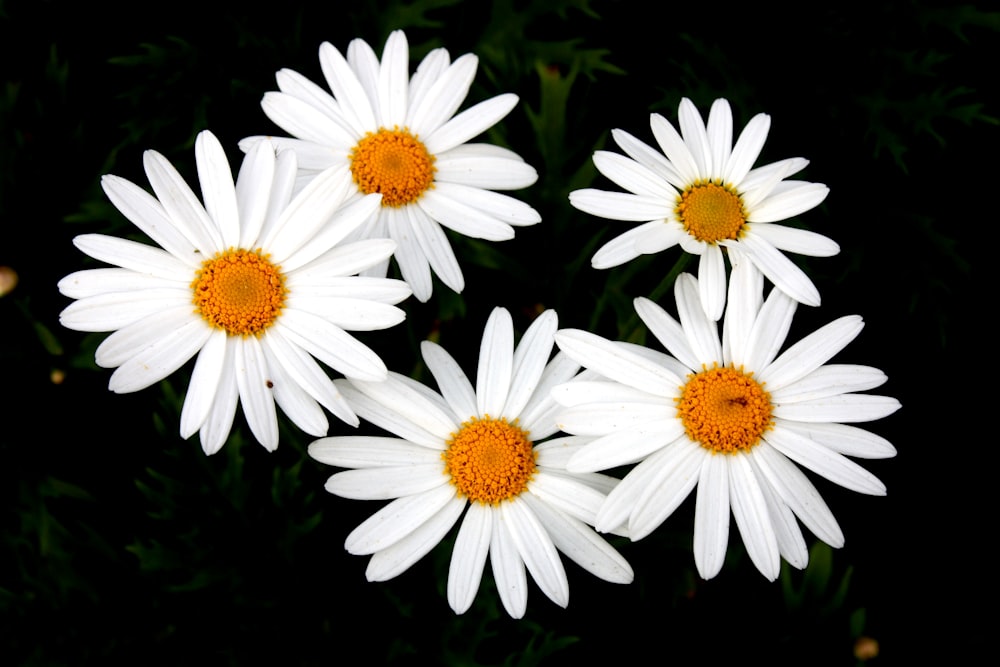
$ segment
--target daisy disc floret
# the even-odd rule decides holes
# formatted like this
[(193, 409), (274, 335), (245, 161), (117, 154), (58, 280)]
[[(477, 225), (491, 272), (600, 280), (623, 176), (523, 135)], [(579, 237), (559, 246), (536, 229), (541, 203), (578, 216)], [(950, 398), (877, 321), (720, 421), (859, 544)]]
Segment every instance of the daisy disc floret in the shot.
[(555, 311), (545, 311), (527, 329), (515, 349), (512, 319), (506, 309), (496, 308), (490, 316), (482, 340), (475, 389), (454, 358), (432, 341), (422, 343), (422, 358), (439, 386), (440, 393), (393, 371), (384, 382), (337, 380), (337, 385), (359, 416), (397, 436), (351, 436), (323, 438), (309, 445), (310, 456), (326, 464), (351, 469), (333, 474), (325, 489), (345, 498), (391, 501), (350, 533), (345, 546), (350, 553), (371, 556), (366, 574), (370, 581), (384, 581), (402, 573), (437, 545), (456, 523), (460, 523), (451, 559), (447, 587), (448, 603), (456, 613), (464, 613), (474, 601), (488, 556), (502, 604), (511, 617), (521, 618), (527, 606), (526, 570), (549, 599), (564, 607), (568, 602), (568, 581), (559, 551), (599, 578), (619, 584), (632, 581), (630, 565), (591, 527), (595, 515), (616, 480), (600, 473), (568, 473), (564, 464), (580, 446), (571, 439), (556, 438), (550, 389), (577, 376), (579, 365), (560, 353), (550, 361), (557, 324)]
[(626, 155), (598, 150), (592, 159), (599, 172), (628, 192), (583, 189), (570, 193), (570, 203), (582, 211), (608, 219), (642, 223), (603, 245), (592, 258), (592, 266), (601, 269), (617, 266), (644, 254), (656, 253), (678, 245), (686, 252), (700, 256), (698, 274), (702, 305), (713, 320), (719, 320), (725, 307), (726, 287), (725, 249), (738, 247), (751, 264), (778, 288), (800, 303), (817, 307), (821, 297), (811, 280), (783, 252), (825, 257), (839, 253), (839, 246), (827, 237), (802, 229), (773, 224), (814, 208), (828, 196), (826, 185), (786, 179), (809, 164), (804, 158), (791, 158), (752, 169), (763, 147), (770, 125), (769, 115), (759, 114), (751, 119), (734, 144), (732, 110), (725, 98), (714, 101), (706, 124), (692, 102), (685, 97), (678, 106), (680, 133), (661, 115), (652, 113), (650, 123), (659, 151), (620, 129), (612, 130), (614, 140)]
[(101, 367), (115, 368), (108, 387), (118, 393), (137, 391), (162, 380), (196, 357), (181, 415), (180, 432), (185, 439), (198, 431), (205, 453), (217, 452), (227, 439), (239, 404), (255, 438), (270, 451), (279, 443), (276, 404), (299, 428), (314, 436), (325, 435), (329, 425), (322, 407), (355, 427), (360, 421), (316, 359), (346, 376), (371, 381), (384, 379), (388, 371), (379, 356), (347, 332), (388, 328), (405, 319), (397, 304), (412, 293), (404, 281), (355, 275), (389, 258), (396, 244), (387, 239), (348, 242), (344, 240), (381, 205), (379, 193), (353, 198), (352, 178), (347, 167), (331, 167), (293, 197), (296, 155), (263, 141), (246, 154), (236, 181), (219, 141), (207, 130), (196, 138), (196, 159), (203, 203), (164, 156), (152, 150), (144, 154), (144, 168), (155, 195), (118, 176), (106, 175), (101, 184), (112, 203), (159, 247), (99, 234), (78, 235), (73, 243), (86, 254), (113, 267), (77, 271), (58, 282), (61, 293), (76, 300), (61, 313), (60, 322), (69, 329), (111, 333), (97, 349), (96, 360)]
[[(539, 223), (540, 217), (532, 207), (499, 191), (524, 188), (537, 181), (537, 172), (513, 151), (495, 145), (469, 142), (504, 118), (519, 100), (515, 94), (501, 94), (458, 112), (469, 91), (479, 60), (469, 53), (452, 61), (446, 49), (433, 49), (410, 76), (408, 42), (403, 31), (394, 31), (387, 39), (380, 59), (363, 39), (353, 39), (344, 55), (328, 42), (320, 46), (319, 59), (329, 92), (293, 70), (283, 69), (276, 74), (279, 91), (265, 93), (261, 104), (266, 115), (292, 137), (271, 139), (279, 146), (293, 148), (300, 156), (299, 182), (306, 182), (322, 169), (342, 165), (350, 169), (356, 194), (382, 194), (382, 205), (352, 236), (359, 238), (389, 237), (397, 242), (395, 260), (418, 300), (427, 301), (432, 293), (432, 273), (457, 293), (464, 289), (464, 277), (444, 230), (492, 241), (513, 239), (515, 227)], [(239, 144), (245, 151), (263, 138), (250, 136)], [(385, 276), (386, 262), (370, 272)]]
[(719, 572), (726, 554), (731, 513), (752, 562), (770, 580), (777, 578), (782, 557), (798, 569), (807, 565), (808, 553), (798, 521), (834, 548), (845, 541), (838, 523), (801, 466), (841, 486), (864, 494), (885, 495), (884, 484), (848, 457), (882, 458), (895, 456), (895, 448), (883, 438), (851, 424), (884, 418), (901, 407), (895, 398), (861, 393), (886, 382), (883, 372), (867, 366), (826, 363), (858, 335), (864, 324), (859, 316), (838, 318), (781, 352), (797, 303), (781, 290), (772, 289), (765, 302), (762, 298), (763, 279), (739, 255), (734, 267), (722, 336), (701, 305), (697, 280), (689, 274), (680, 275), (674, 288), (680, 322), (647, 298), (634, 303), (641, 320), (672, 355), (569, 328), (556, 333), (559, 349), (601, 377), (597, 381), (573, 381), (554, 388), (552, 397), (565, 408), (556, 417), (562, 431), (589, 438), (566, 465), (571, 472), (591, 472), (635, 463), (598, 512), (595, 527), (603, 531), (625, 524), (633, 541), (649, 535), (697, 488), (693, 553), (699, 574), (708, 580)]

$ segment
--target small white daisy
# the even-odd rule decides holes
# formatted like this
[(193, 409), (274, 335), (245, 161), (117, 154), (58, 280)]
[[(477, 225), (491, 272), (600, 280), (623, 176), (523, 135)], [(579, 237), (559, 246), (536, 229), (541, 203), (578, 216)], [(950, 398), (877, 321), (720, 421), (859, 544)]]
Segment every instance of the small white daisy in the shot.
[[(427, 301), (432, 293), (432, 271), (456, 293), (464, 289), (464, 276), (441, 225), (463, 235), (494, 241), (512, 239), (515, 227), (539, 223), (540, 215), (526, 203), (493, 191), (525, 188), (538, 180), (536, 171), (511, 150), (489, 144), (466, 143), (503, 119), (519, 101), (515, 94), (500, 94), (456, 114), (467, 95), (479, 62), (474, 54), (465, 54), (453, 62), (443, 47), (430, 51), (410, 77), (408, 44), (404, 32), (395, 30), (387, 39), (380, 61), (366, 41), (355, 39), (350, 44), (345, 58), (332, 44), (322, 43), (319, 52), (320, 65), (332, 95), (293, 70), (283, 69), (275, 75), (280, 92), (265, 93), (261, 108), (273, 122), (296, 138), (271, 138), (280, 146), (298, 151), (301, 180), (334, 165), (349, 167), (357, 193), (382, 193), (382, 207), (355, 236), (371, 238), (388, 237), (398, 242), (395, 257), (402, 275), (420, 301)], [(263, 137), (248, 137), (239, 144), (245, 151)], [(387, 263), (372, 271), (385, 275)]]
[(788, 159), (751, 169), (761, 151), (769, 129), (770, 117), (761, 113), (751, 119), (733, 146), (733, 117), (726, 99), (715, 100), (706, 125), (692, 102), (686, 98), (681, 101), (678, 112), (681, 134), (660, 114), (651, 114), (650, 126), (662, 154), (619, 128), (612, 131), (613, 138), (628, 157), (608, 151), (596, 151), (593, 158), (597, 170), (628, 193), (586, 189), (571, 192), (570, 204), (587, 213), (609, 219), (644, 223), (608, 242), (592, 257), (592, 266), (601, 269), (617, 266), (644, 254), (656, 253), (678, 245), (686, 252), (700, 256), (698, 272), (701, 299), (707, 314), (714, 320), (719, 320), (725, 307), (726, 277), (723, 248), (739, 247), (758, 270), (780, 289), (800, 303), (817, 307), (821, 298), (810, 278), (780, 251), (823, 257), (838, 254), (839, 246), (827, 237), (809, 231), (770, 223), (793, 217), (822, 203), (829, 191), (824, 184), (784, 180), (809, 164), (804, 158)]
[(350, 533), (345, 545), (350, 554), (372, 555), (366, 573), (369, 581), (384, 581), (402, 573), (438, 544), (465, 511), (452, 553), (447, 588), (448, 603), (457, 614), (467, 611), (478, 590), (488, 554), (503, 607), (516, 619), (525, 613), (527, 594), (526, 568), (544, 594), (564, 608), (568, 602), (568, 580), (557, 549), (599, 578), (616, 583), (629, 583), (634, 575), (628, 563), (591, 527), (598, 508), (618, 480), (598, 473), (569, 474), (564, 463), (578, 448), (574, 438), (557, 438), (535, 444), (556, 432), (550, 388), (574, 378), (580, 366), (559, 353), (549, 362), (558, 321), (554, 311), (543, 312), (530, 326), (515, 349), (511, 316), (499, 307), (492, 312), (483, 335), (475, 390), (453, 357), (430, 340), (422, 343), (422, 356), (440, 389), (440, 394), (407, 377), (391, 372), (386, 382), (337, 381), (338, 386), (360, 416), (400, 437), (359, 436), (322, 438), (309, 446), (309, 455), (326, 464), (353, 469), (334, 474), (325, 485), (329, 492), (352, 499), (393, 500)]
[(840, 527), (816, 489), (796, 463), (841, 486), (866, 494), (885, 495), (885, 485), (847, 456), (878, 459), (896, 455), (889, 441), (847, 423), (873, 421), (895, 412), (901, 406), (895, 398), (856, 393), (882, 385), (887, 378), (880, 370), (866, 366), (825, 363), (857, 336), (864, 324), (859, 316), (845, 316), (830, 323), (781, 352), (797, 302), (776, 288), (762, 301), (763, 279), (738, 256), (735, 263), (721, 342), (717, 324), (707, 317), (700, 302), (697, 280), (689, 274), (679, 276), (675, 289), (680, 323), (649, 299), (635, 299), (636, 312), (673, 357), (648, 348), (610, 340), (572, 328), (556, 333), (558, 348), (602, 377), (602, 381), (566, 383), (553, 389), (553, 397), (566, 408), (556, 417), (561, 430), (594, 438), (573, 456), (566, 467), (573, 472), (595, 471), (638, 462), (608, 497), (597, 516), (596, 529), (603, 531), (625, 524), (633, 541), (647, 536), (665, 520), (697, 486), (693, 555), (700, 575), (708, 580), (719, 572), (727, 548), (731, 511), (753, 564), (771, 581), (778, 576), (781, 556), (798, 569), (805, 566), (809, 555), (796, 517), (824, 542), (839, 548), (844, 540)]
[(154, 151), (144, 153), (144, 168), (156, 197), (129, 181), (107, 174), (101, 184), (112, 203), (160, 248), (98, 233), (78, 236), (73, 243), (87, 255), (117, 267), (83, 270), (64, 277), (58, 284), (61, 293), (76, 300), (61, 313), (60, 322), (72, 330), (100, 332), (113, 331), (96, 350), (96, 363), (114, 369), (108, 388), (118, 393), (138, 391), (168, 376), (197, 354), (181, 415), (180, 432), (185, 439), (198, 431), (206, 454), (217, 452), (228, 438), (239, 402), (255, 438), (270, 451), (278, 445), (275, 402), (299, 428), (314, 436), (325, 435), (329, 425), (321, 406), (355, 427), (360, 421), (313, 356), (346, 376), (373, 381), (386, 378), (387, 370), (380, 357), (346, 331), (384, 329), (403, 321), (405, 313), (394, 305), (411, 294), (404, 281), (353, 275), (391, 256), (395, 244), (389, 239), (344, 243), (343, 239), (380, 205), (380, 195), (371, 195), (344, 206), (353, 188), (350, 173), (343, 167), (328, 169), (293, 198), (296, 156), (262, 141), (245, 157), (235, 184), (225, 152), (214, 135), (206, 131), (197, 136), (195, 152), (204, 206), (165, 157)]

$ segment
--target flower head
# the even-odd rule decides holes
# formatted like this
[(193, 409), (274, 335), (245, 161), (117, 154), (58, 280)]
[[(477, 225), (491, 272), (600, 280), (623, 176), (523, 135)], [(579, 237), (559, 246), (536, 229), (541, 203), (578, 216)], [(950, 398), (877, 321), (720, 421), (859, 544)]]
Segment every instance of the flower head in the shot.
[(403, 281), (353, 275), (391, 256), (395, 244), (388, 239), (344, 243), (344, 239), (379, 206), (381, 195), (365, 196), (350, 203), (351, 176), (345, 167), (329, 168), (293, 198), (296, 155), (263, 141), (247, 154), (235, 182), (223, 149), (214, 135), (206, 131), (196, 138), (196, 162), (204, 203), (200, 202), (173, 166), (157, 151), (144, 153), (144, 168), (156, 197), (119, 176), (107, 175), (101, 181), (108, 198), (135, 225), (157, 243), (158, 247), (100, 234), (77, 236), (74, 245), (90, 256), (115, 267), (77, 271), (58, 282), (61, 293), (77, 300), (61, 312), (61, 324), (79, 331), (113, 331), (96, 350), (96, 361), (102, 367), (115, 368), (108, 387), (118, 393), (137, 391), (163, 379), (197, 355), (181, 416), (180, 433), (185, 439), (198, 430), (205, 453), (218, 452), (229, 434), (239, 403), (256, 440), (272, 451), (279, 441), (275, 403), (298, 427), (315, 436), (325, 435), (329, 426), (322, 406), (347, 423), (357, 425), (359, 420), (315, 358), (347, 376), (367, 380), (385, 379), (387, 371), (380, 357), (346, 331), (383, 329), (404, 320), (404, 312), (394, 305), (411, 294)]
[(322, 463), (352, 469), (334, 474), (325, 485), (329, 492), (352, 499), (393, 500), (355, 529), (345, 541), (349, 553), (371, 556), (366, 575), (370, 581), (383, 581), (400, 574), (430, 551), (465, 513), (454, 545), (447, 585), (448, 602), (457, 614), (467, 610), (475, 597), (488, 555), (502, 603), (512, 617), (523, 616), (527, 598), (525, 567), (545, 594), (562, 607), (568, 603), (568, 581), (557, 549), (600, 578), (623, 584), (632, 580), (632, 570), (624, 559), (589, 526), (616, 479), (595, 473), (572, 474), (565, 471), (565, 462), (578, 447), (568, 438), (544, 439), (556, 433), (550, 389), (574, 377), (580, 367), (562, 354), (549, 361), (557, 324), (555, 311), (545, 311), (529, 326), (515, 350), (512, 320), (506, 309), (494, 309), (483, 335), (475, 390), (453, 357), (435, 342), (422, 343), (422, 357), (440, 389), (440, 394), (407, 377), (391, 372), (386, 382), (336, 381), (359, 415), (398, 436), (330, 437), (310, 444), (309, 454)]
[(830, 256), (839, 252), (839, 246), (827, 237), (801, 229), (772, 224), (807, 211), (822, 202), (829, 192), (825, 185), (784, 179), (807, 166), (807, 160), (795, 157), (752, 169), (761, 151), (771, 122), (765, 113), (752, 118), (733, 145), (733, 112), (725, 98), (714, 101), (706, 124), (691, 101), (684, 98), (678, 110), (681, 134), (660, 114), (652, 114), (650, 124), (661, 153), (622, 130), (612, 130), (614, 140), (628, 156), (598, 150), (593, 157), (596, 169), (628, 193), (583, 189), (570, 193), (570, 204), (584, 212), (610, 219), (644, 223), (607, 242), (592, 258), (593, 267), (601, 269), (620, 265), (642, 254), (651, 254), (679, 245), (684, 251), (700, 256), (698, 275), (702, 305), (713, 320), (719, 320), (725, 307), (726, 275), (723, 249), (738, 247), (758, 271), (794, 300), (812, 306), (820, 305), (820, 295), (810, 279), (780, 251), (816, 256)]
[[(404, 32), (396, 30), (388, 37), (380, 60), (361, 38), (351, 41), (345, 57), (330, 43), (322, 43), (319, 52), (320, 64), (331, 94), (293, 70), (283, 69), (276, 74), (279, 91), (265, 93), (261, 106), (268, 117), (295, 138), (273, 138), (277, 145), (291, 147), (299, 153), (300, 179), (306, 181), (319, 171), (337, 165), (350, 169), (356, 194), (382, 193), (382, 206), (354, 235), (367, 238), (388, 237), (398, 242), (395, 256), (399, 269), (418, 299), (426, 302), (432, 294), (432, 272), (457, 293), (465, 287), (463, 274), (441, 225), (469, 237), (498, 241), (514, 238), (514, 227), (539, 223), (540, 217), (533, 208), (511, 197), (493, 191), (525, 188), (538, 180), (536, 171), (510, 150), (490, 144), (466, 143), (503, 119), (519, 100), (515, 94), (502, 94), (479, 103), (455, 115), (470, 89), (479, 59), (468, 53), (451, 62), (448, 52), (440, 47), (428, 53), (410, 77), (408, 44)], [(262, 138), (250, 136), (239, 144), (246, 150)], [(385, 276), (385, 263), (377, 268)]]
[(859, 334), (864, 322), (856, 315), (833, 321), (781, 352), (797, 302), (776, 288), (762, 300), (762, 278), (737, 255), (722, 336), (700, 304), (698, 281), (688, 273), (679, 276), (675, 289), (680, 323), (649, 299), (637, 298), (634, 305), (643, 322), (673, 356), (643, 347), (607, 340), (584, 331), (568, 329), (556, 333), (559, 349), (603, 378), (598, 381), (573, 381), (554, 388), (553, 397), (566, 408), (557, 417), (560, 429), (591, 438), (568, 462), (569, 471), (588, 472), (637, 463), (611, 493), (596, 517), (596, 529), (609, 530), (626, 523), (631, 539), (640, 539), (661, 525), (697, 485), (693, 555), (700, 575), (707, 579), (719, 573), (727, 547), (731, 511), (753, 564), (771, 581), (778, 576), (781, 557), (801, 569), (809, 557), (796, 517), (818, 537), (835, 548), (843, 545), (843, 535), (834, 516), (798, 464), (839, 485), (865, 494), (884, 495), (885, 485), (848, 457), (873, 458), (893, 457), (896, 451), (887, 440), (849, 424), (880, 419), (901, 407), (894, 398), (858, 393), (884, 384), (886, 375), (868, 366), (826, 363)]

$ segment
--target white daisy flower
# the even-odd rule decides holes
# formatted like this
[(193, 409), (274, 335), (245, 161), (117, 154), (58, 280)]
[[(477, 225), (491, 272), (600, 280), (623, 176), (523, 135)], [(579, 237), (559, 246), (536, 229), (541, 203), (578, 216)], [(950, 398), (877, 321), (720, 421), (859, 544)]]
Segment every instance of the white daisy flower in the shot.
[(864, 325), (860, 316), (842, 316), (781, 352), (797, 302), (776, 288), (762, 301), (763, 279), (738, 256), (734, 268), (722, 337), (700, 304), (698, 280), (682, 273), (675, 286), (680, 323), (652, 301), (635, 299), (636, 312), (673, 357), (648, 348), (612, 341), (572, 328), (556, 333), (558, 348), (602, 377), (600, 382), (571, 382), (554, 388), (553, 397), (566, 408), (556, 416), (562, 430), (594, 438), (571, 458), (566, 468), (573, 472), (590, 472), (638, 462), (609, 495), (594, 524), (602, 532), (625, 523), (633, 541), (647, 536), (671, 515), (697, 485), (693, 555), (700, 575), (707, 580), (720, 572), (727, 546), (730, 511), (753, 563), (770, 581), (778, 577), (781, 556), (798, 569), (807, 565), (808, 551), (796, 517), (818, 537), (835, 548), (845, 541), (837, 521), (800, 465), (841, 486), (864, 494), (885, 495), (885, 485), (847, 456), (873, 459), (895, 456), (895, 448), (885, 439), (849, 424), (880, 419), (901, 407), (895, 398), (858, 393), (884, 384), (886, 375), (868, 366), (825, 363), (856, 337)]
[(611, 135), (628, 157), (608, 151), (596, 151), (593, 158), (597, 170), (628, 193), (583, 189), (570, 193), (570, 204), (585, 212), (609, 219), (643, 223), (607, 243), (592, 257), (592, 266), (601, 269), (617, 266), (644, 254), (656, 253), (678, 245), (686, 252), (700, 256), (698, 271), (701, 300), (708, 316), (717, 321), (725, 307), (726, 277), (723, 248), (739, 247), (752, 264), (778, 288), (800, 303), (818, 307), (821, 298), (810, 278), (780, 251), (823, 257), (838, 254), (839, 246), (827, 237), (801, 229), (773, 224), (812, 209), (828, 196), (826, 185), (785, 179), (809, 164), (804, 158), (788, 159), (752, 169), (769, 131), (770, 117), (761, 113), (751, 119), (733, 146), (733, 122), (731, 109), (725, 98), (714, 101), (706, 124), (689, 98), (681, 100), (678, 111), (681, 134), (660, 114), (652, 114), (650, 124), (661, 153), (622, 130), (614, 129)]
[(108, 388), (117, 393), (135, 392), (167, 377), (197, 354), (181, 415), (180, 434), (186, 439), (198, 430), (205, 453), (216, 453), (228, 438), (239, 402), (255, 438), (270, 451), (277, 447), (278, 433), (275, 402), (299, 428), (314, 436), (325, 435), (329, 425), (321, 406), (355, 427), (360, 421), (315, 358), (346, 376), (371, 381), (383, 380), (388, 373), (380, 357), (346, 331), (384, 329), (403, 321), (405, 313), (394, 305), (411, 294), (404, 281), (353, 275), (391, 256), (395, 245), (390, 239), (343, 243), (344, 238), (380, 206), (380, 195), (370, 195), (343, 207), (353, 189), (350, 173), (342, 166), (320, 173), (309, 187), (292, 197), (296, 160), (291, 150), (277, 153), (269, 142), (261, 142), (245, 157), (235, 184), (225, 152), (214, 135), (206, 131), (197, 136), (195, 151), (204, 206), (165, 157), (154, 151), (144, 153), (144, 168), (156, 197), (129, 181), (107, 174), (101, 184), (112, 203), (160, 248), (98, 233), (77, 236), (73, 243), (87, 255), (117, 267), (83, 270), (63, 278), (58, 285), (61, 293), (76, 300), (61, 313), (60, 323), (73, 330), (98, 332), (113, 331), (96, 350), (96, 363), (114, 369)]
[(483, 335), (475, 390), (453, 357), (430, 340), (422, 343), (422, 356), (440, 389), (440, 394), (403, 375), (392, 373), (385, 382), (337, 381), (338, 386), (359, 415), (399, 437), (332, 437), (310, 444), (309, 455), (326, 464), (353, 469), (334, 474), (325, 485), (329, 492), (352, 499), (393, 500), (349, 534), (345, 545), (350, 554), (371, 555), (366, 574), (369, 581), (384, 581), (402, 573), (438, 544), (465, 511), (454, 546), (447, 583), (448, 603), (457, 614), (467, 611), (477, 593), (488, 554), (500, 598), (510, 617), (522, 617), (528, 600), (525, 566), (544, 593), (563, 608), (568, 604), (568, 580), (557, 549), (600, 579), (628, 584), (634, 576), (628, 563), (591, 527), (596, 512), (617, 480), (597, 473), (570, 474), (565, 469), (566, 460), (579, 448), (573, 438), (557, 438), (535, 444), (556, 432), (550, 388), (572, 379), (580, 367), (560, 353), (548, 363), (557, 326), (556, 312), (547, 310), (532, 323), (515, 349), (511, 316), (499, 307), (492, 312)]
[[(360, 237), (390, 237), (398, 243), (395, 258), (402, 275), (420, 301), (427, 301), (432, 293), (432, 270), (445, 285), (461, 293), (465, 279), (442, 227), (475, 238), (498, 241), (514, 238), (514, 227), (539, 223), (540, 215), (525, 203), (494, 191), (524, 188), (537, 181), (537, 172), (514, 152), (494, 145), (467, 142), (496, 124), (512, 110), (519, 98), (513, 94), (502, 94), (477, 104), (455, 115), (468, 93), (479, 62), (474, 54), (465, 54), (452, 62), (446, 49), (431, 50), (410, 77), (408, 44), (404, 32), (395, 30), (387, 40), (380, 61), (366, 41), (355, 39), (350, 44), (345, 57), (330, 43), (320, 45), (319, 62), (331, 94), (293, 70), (283, 69), (275, 75), (280, 92), (266, 92), (261, 103), (264, 111), (273, 122), (296, 138), (273, 138), (277, 145), (297, 150), (302, 180), (333, 165), (349, 167), (357, 194), (382, 193), (382, 208), (355, 234)], [(239, 144), (246, 150), (262, 138), (250, 136)], [(385, 276), (386, 263), (375, 269)]]

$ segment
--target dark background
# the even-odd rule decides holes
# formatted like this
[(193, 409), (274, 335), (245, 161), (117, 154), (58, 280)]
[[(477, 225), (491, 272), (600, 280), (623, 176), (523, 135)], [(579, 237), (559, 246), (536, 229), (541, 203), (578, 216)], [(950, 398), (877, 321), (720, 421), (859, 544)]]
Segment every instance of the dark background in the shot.
[[(655, 12), (634, 2), (292, 2), (266, 7), (179, 1), (168, 5), (0, 1), (0, 265), (16, 271), (18, 284), (0, 299), (0, 357), (4, 380), (0, 456), (0, 663), (25, 665), (332, 664), (560, 665), (590, 660), (677, 664), (855, 665), (859, 637), (879, 642), (873, 665), (968, 664), (988, 638), (993, 585), (996, 435), (990, 421), (994, 297), (984, 298), (983, 246), (995, 236), (998, 141), (996, 79), (1000, 14), (993, 5), (916, 1), (778, 8), (672, 3)], [(380, 52), (389, 29), (406, 29), (414, 65), (433, 45), (480, 55), (480, 68), (467, 104), (507, 91), (521, 95), (521, 104), (484, 139), (511, 147), (539, 170), (539, 182), (516, 195), (538, 209), (544, 221), (500, 245), (451, 236), (468, 284), (460, 297), (439, 284), (427, 305), (408, 299), (406, 324), (364, 337), (393, 370), (419, 375), (417, 343), (434, 336), (473, 373), (481, 330), (492, 307), (507, 306), (521, 331), (540, 308), (557, 308), (562, 326), (589, 328), (613, 339), (642, 337), (630, 315), (632, 297), (654, 294), (680, 254), (676, 249), (601, 273), (588, 267), (595, 248), (627, 227), (573, 211), (566, 194), (586, 185), (613, 189), (595, 174), (589, 158), (617, 126), (652, 144), (647, 115), (656, 110), (675, 123), (679, 98), (689, 96), (704, 113), (717, 96), (730, 99), (738, 129), (758, 112), (770, 113), (773, 126), (759, 164), (797, 155), (812, 161), (800, 177), (830, 185), (828, 200), (796, 221), (839, 242), (843, 252), (830, 259), (797, 258), (824, 296), (821, 308), (799, 308), (792, 340), (843, 314), (862, 314), (867, 327), (838, 360), (880, 367), (890, 381), (877, 391), (899, 398), (902, 410), (867, 427), (896, 444), (897, 458), (862, 463), (888, 486), (887, 498), (859, 496), (819, 479), (818, 486), (845, 531), (844, 549), (815, 546), (809, 568), (769, 583), (750, 565), (734, 532), (723, 572), (708, 583), (697, 579), (691, 554), (692, 500), (641, 543), (615, 542), (637, 572), (631, 586), (607, 585), (568, 563), (571, 605), (562, 611), (533, 586), (524, 620), (507, 619), (486, 576), (473, 609), (456, 618), (444, 596), (450, 540), (392, 582), (365, 582), (366, 559), (344, 553), (343, 538), (376, 507), (327, 495), (322, 484), (332, 471), (304, 455), (310, 439), (284, 423), (279, 451), (268, 455), (239, 423), (221, 453), (206, 458), (196, 440), (176, 436), (188, 369), (153, 388), (126, 396), (106, 391), (110, 372), (93, 366), (93, 350), (103, 337), (61, 329), (57, 315), (69, 302), (54, 287), (62, 275), (95, 265), (70, 243), (80, 233), (135, 234), (99, 190), (100, 175), (113, 172), (146, 187), (141, 151), (160, 150), (194, 183), (193, 139), (204, 128), (215, 132), (237, 165), (239, 138), (279, 131), (258, 107), (278, 68), (290, 67), (321, 83), (317, 49), (326, 40), (343, 50), (359, 36)], [(657, 299), (672, 310), (670, 289)], [(331, 419), (331, 435), (347, 431)]]

